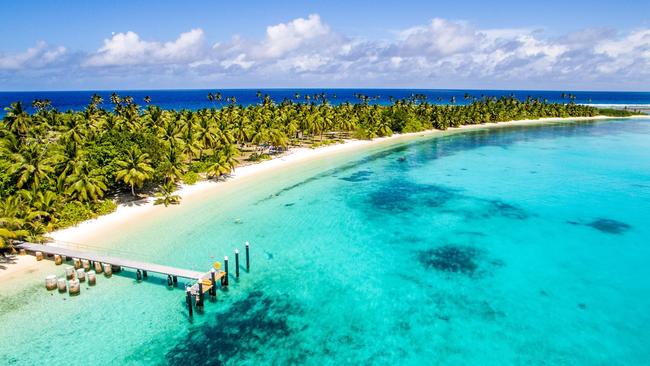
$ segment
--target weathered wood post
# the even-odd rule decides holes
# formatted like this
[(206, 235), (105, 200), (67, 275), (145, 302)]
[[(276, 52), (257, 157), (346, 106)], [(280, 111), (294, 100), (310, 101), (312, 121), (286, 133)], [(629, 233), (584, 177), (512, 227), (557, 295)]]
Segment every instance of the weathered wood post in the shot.
[(49, 275), (45, 278), (45, 282), (46, 288), (48, 291), (53, 290), (57, 288), (57, 279), (56, 275)]
[(198, 310), (203, 311), (204, 305), (204, 298), (203, 285), (201, 281), (199, 279), (198, 286), (198, 290), (199, 292), (198, 297), (198, 301), (196, 305)]
[(78, 295), (80, 292), (80, 283), (78, 279), (73, 279), (69, 281), (68, 292), (69, 290), (69, 295), (72, 296)]
[(61, 265), (63, 262), (63, 258), (59, 255), (54, 255), (54, 261), (55, 265)]
[(249, 272), (250, 270), (249, 250), (249, 243), (250, 242), (246, 241), (245, 246), (246, 265), (246, 271)]
[(172, 277), (173, 276), (169, 275), (167, 277), (167, 285), (168, 287), (172, 287), (173, 286), (173, 282)]
[(239, 278), (239, 271), (240, 273), (239, 264), (239, 249), (235, 249), (235, 266), (236, 278)]
[(87, 272), (88, 279), (88, 283), (90, 286), (94, 286), (96, 283), (96, 274), (94, 270), (91, 270)]
[(144, 279), (148, 278), (148, 274), (146, 270), (144, 270), (142, 271), (143, 277), (144, 278), (146, 278)]
[(86, 272), (82, 269), (84, 268), (80, 268), (76, 270), (76, 272), (77, 280), (80, 282), (85, 282), (86, 276)]
[(210, 271), (211, 286), (210, 290), (210, 294), (213, 299), (217, 298), (216, 297), (216, 271), (213, 267)]
[(58, 290), (61, 294), (62, 293), (67, 291), (67, 282), (65, 278), (58, 278), (57, 283)]
[(136, 277), (137, 281), (142, 281), (142, 271), (139, 269), (137, 269), (136, 272)]
[(102, 263), (98, 262), (94, 262), (94, 269), (97, 274), (98, 272), (98, 274), (103, 272), (103, 268)]
[(172, 276), (172, 278), (174, 286), (177, 285), (178, 281), (178, 280), (177, 276)]
[(192, 301), (192, 296), (191, 291), (189, 287), (186, 287), (186, 303), (188, 308), (189, 316), (191, 317), (193, 316)]
[(103, 265), (103, 269), (105, 277), (111, 277), (112, 275), (112, 270), (113, 268), (111, 264), (105, 263)]
[(65, 270), (65, 274), (67, 279), (69, 280), (73, 278), (74, 276), (74, 268), (72, 267), (66, 267)]
[(39, 251), (36, 251), (35, 254), (36, 260), (39, 261), (43, 260), (43, 253)]
[(222, 286), (228, 287), (227, 286), (229, 285), (228, 280), (228, 274), (229, 276), (228, 269), (228, 256), (225, 256), (224, 259), (224, 275), (222, 278)]

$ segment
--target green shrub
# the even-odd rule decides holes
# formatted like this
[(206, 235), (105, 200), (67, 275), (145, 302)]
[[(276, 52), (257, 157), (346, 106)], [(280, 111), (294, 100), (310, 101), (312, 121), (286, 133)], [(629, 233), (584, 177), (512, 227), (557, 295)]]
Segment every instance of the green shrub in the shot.
[(75, 225), (84, 221), (92, 219), (102, 215), (108, 214), (116, 210), (117, 204), (113, 201), (108, 199), (93, 203), (85, 204), (75, 201), (65, 203), (58, 215), (57, 221), (55, 225), (55, 229), (63, 228)]
[(113, 212), (117, 209), (117, 205), (113, 200), (107, 199), (92, 204), (91, 207), (92, 211), (94, 212), (95, 216), (99, 216), (108, 214)]
[(260, 161), (267, 160), (271, 159), (271, 156), (267, 154), (254, 152), (249, 156), (247, 160), (252, 162), (256, 162)]
[(200, 176), (197, 172), (191, 171), (190, 171), (183, 175), (182, 180), (185, 184), (189, 185), (193, 185), (194, 184), (200, 180)]
[(368, 140), (372, 138), (370, 132), (366, 129), (362, 127), (358, 127), (352, 134), (352, 137), (356, 139), (363, 140)]
[(419, 132), (425, 129), (420, 120), (416, 118), (411, 117), (406, 120), (406, 121), (402, 130), (402, 132), (407, 133)]
[(59, 214), (58, 220), (56, 224), (56, 228), (62, 228), (74, 225), (89, 219), (93, 218), (93, 213), (88, 206), (79, 202), (75, 201), (73, 202), (69, 202), (64, 204)]
[[(607, 116), (618, 117), (627, 117), (636, 114), (629, 110), (628, 110), (609, 108), (599, 108), (598, 113), (598, 114)], [(640, 113), (635, 113), (638, 114)]]

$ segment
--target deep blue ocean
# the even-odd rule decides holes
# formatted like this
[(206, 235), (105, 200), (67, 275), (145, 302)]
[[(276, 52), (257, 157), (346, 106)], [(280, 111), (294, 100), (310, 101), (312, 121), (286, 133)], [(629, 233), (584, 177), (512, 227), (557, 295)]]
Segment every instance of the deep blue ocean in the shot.
[[(330, 103), (357, 102), (357, 93), (372, 97), (369, 103), (389, 104), (391, 97), (398, 99), (407, 98), (414, 94), (425, 94), (430, 103), (448, 104), (454, 96), (456, 104), (467, 103), (466, 94), (476, 97), (487, 96), (514, 96), (521, 99), (528, 97), (546, 99), (550, 102), (568, 102), (562, 98), (562, 93), (569, 93), (575, 95), (575, 102), (585, 104), (641, 106), (646, 108), (650, 107), (650, 92), (573, 91), (496, 90), (406, 89), (216, 89), (212, 90), (195, 89), (193, 90), (135, 90), (115, 91), (121, 96), (132, 96), (137, 104), (145, 104), (144, 99), (148, 95), (151, 99), (151, 103), (166, 109), (188, 109), (195, 110), (212, 106), (219, 107), (228, 104), (225, 97), (235, 97), (238, 104), (248, 105), (261, 102), (256, 93), (259, 90), (262, 95), (267, 94), (277, 103), (285, 99), (295, 100), (297, 92), (301, 101), (306, 101), (304, 96), (325, 93)], [(110, 96), (114, 91), (46, 91), (0, 92), (0, 116), (5, 114), (4, 108), (19, 100), (29, 107), (34, 99), (50, 99), (54, 107), (61, 111), (72, 110), (81, 110), (87, 106), (93, 94), (98, 94), (104, 98), (103, 108), (111, 108)], [(224, 100), (210, 102), (206, 96), (209, 92), (222, 94)]]

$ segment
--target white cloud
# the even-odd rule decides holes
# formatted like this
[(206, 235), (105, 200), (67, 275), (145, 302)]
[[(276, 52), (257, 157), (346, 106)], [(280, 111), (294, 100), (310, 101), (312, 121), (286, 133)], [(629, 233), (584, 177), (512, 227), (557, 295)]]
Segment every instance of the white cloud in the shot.
[(465, 22), (454, 22), (439, 18), (434, 18), (429, 25), (413, 27), (405, 30), (399, 33), (399, 39), (402, 50), (402, 53), (419, 54), (424, 53), (434, 55), (449, 55), (478, 48), (486, 36), (471, 27)]
[(19, 53), (7, 55), (0, 55), (0, 69), (11, 70), (16, 70), (34, 68), (41, 68), (58, 61), (61, 57), (65, 55), (66, 51), (65, 47), (50, 47), (44, 42), (38, 42), (35, 46), (27, 49), (26, 51)]
[(188, 32), (181, 33), (179, 37), (174, 41), (164, 43), (145, 41), (140, 39), (139, 35), (131, 31), (124, 33), (113, 34), (111, 38), (104, 40), (104, 45), (97, 52), (93, 54), (85, 61), (85, 65), (90, 66), (112, 66), (146, 64), (169, 64), (182, 62), (190, 60), (196, 57), (202, 52), (204, 36), (202, 29), (194, 29)]
[(266, 38), (262, 43), (261, 54), (270, 57), (280, 57), (288, 52), (296, 49), (308, 41), (329, 34), (330, 30), (328, 26), (322, 23), (319, 15), (315, 14), (310, 14), (306, 19), (300, 18), (295, 19), (287, 23), (282, 23), (267, 27), (266, 32)]
[(49, 47), (43, 43), (20, 54), (0, 56), (0, 70), (19, 69), (34, 66), (43, 72), (51, 69), (51, 73), (74, 70), (80, 79), (89, 75), (107, 80), (124, 80), (123, 75), (143, 81), (163, 79), (170, 83), (179, 82), (185, 87), (192, 87), (191, 83), (227, 81), (232, 86), (378, 86), (457, 87), (588, 88), (592, 86), (620, 89), (629, 86), (643, 88), (650, 84), (650, 29), (638, 29), (621, 35), (614, 30), (593, 28), (554, 37), (546, 35), (543, 30), (521, 28), (484, 29), (465, 21), (435, 18), (426, 24), (412, 26), (396, 32), (394, 38), (379, 40), (352, 37), (334, 30), (316, 14), (269, 26), (261, 39), (249, 39), (237, 35), (209, 46), (201, 29), (191, 30), (168, 42), (145, 40), (133, 32), (112, 34), (95, 53), (66, 58), (65, 66), (61, 61), (66, 49)]

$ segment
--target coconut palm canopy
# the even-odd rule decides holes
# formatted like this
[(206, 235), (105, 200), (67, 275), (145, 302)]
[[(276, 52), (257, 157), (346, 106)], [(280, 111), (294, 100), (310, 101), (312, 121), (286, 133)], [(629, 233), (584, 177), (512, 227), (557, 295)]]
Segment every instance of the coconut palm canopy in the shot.
[[(14, 103), (7, 109), (0, 128), (1, 158), (0, 181), (0, 236), (4, 247), (13, 239), (40, 240), (47, 231), (72, 224), (112, 210), (116, 205), (106, 197), (124, 191), (135, 195), (143, 189), (160, 191), (160, 203), (169, 204), (178, 203), (178, 197), (172, 195), (174, 185), (184, 180), (195, 180), (197, 175), (218, 179), (230, 173), (245, 160), (255, 161), (294, 145), (320, 145), (351, 137), (366, 139), (398, 133), (447, 128), (468, 124), (548, 117), (592, 116), (599, 113), (599, 109), (574, 103), (556, 104), (534, 99), (518, 100), (512, 97), (476, 99), (466, 95), (471, 102), (465, 105), (437, 105), (427, 102), (425, 96), (417, 95), (385, 105), (370, 104), (368, 96), (358, 95), (359, 102), (332, 105), (325, 94), (312, 95), (300, 102), (288, 99), (278, 103), (260, 94), (258, 105), (240, 106), (233, 97), (225, 97), (230, 103), (227, 107), (196, 110), (163, 110), (147, 100), (144, 108), (136, 104), (131, 97), (112, 94), (112, 110), (100, 108), (102, 99), (95, 95), (84, 110), (62, 112), (52, 108), (47, 100), (33, 101), (34, 114), (27, 113), (22, 103)], [(222, 100), (221, 92), (207, 94), (210, 100)]]

